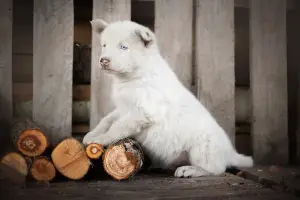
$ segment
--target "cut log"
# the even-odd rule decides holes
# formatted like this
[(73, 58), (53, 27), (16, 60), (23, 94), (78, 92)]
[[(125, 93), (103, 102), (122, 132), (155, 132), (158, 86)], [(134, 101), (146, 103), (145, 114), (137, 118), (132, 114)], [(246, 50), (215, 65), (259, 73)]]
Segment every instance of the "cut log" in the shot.
[(54, 149), (51, 155), (53, 163), (57, 170), (64, 176), (70, 179), (77, 180), (83, 178), (87, 173), (89, 169), (91, 164), (90, 160), (86, 154), (83, 144), (74, 138), (71, 138), (73, 137), (62, 140)]
[(88, 145), (87, 144), (86, 150), (87, 156), (91, 159), (99, 159), (102, 155), (104, 151), (103, 146), (99, 144), (93, 143)]
[(144, 162), (144, 157), (142, 149), (138, 142), (134, 140), (127, 138), (108, 146), (103, 155), (103, 162), (104, 170), (112, 177), (117, 180), (127, 179), (132, 177), (142, 169)]
[(20, 154), (16, 152), (8, 152), (10, 153), (6, 153), (2, 158), (0, 163), (1, 169), (0, 167), (1, 175), (2, 176), (3, 176), (7, 179), (15, 183), (24, 183), (28, 174), (29, 168), (31, 164), (31, 159), (27, 157), (24, 157)]
[(33, 123), (34, 122), (29, 119), (24, 119), (26, 120), (19, 120), (14, 123), (12, 127), (11, 134), (11, 135), (13, 142), (18, 150), (23, 154), (27, 156), (34, 157), (43, 154), (49, 145), (48, 140), (46, 136), (37, 125)]
[(56, 175), (56, 170), (53, 163), (52, 162), (48, 157), (44, 156), (39, 156), (33, 160), (30, 170), (30, 171), (32, 178), (38, 181), (49, 181), (53, 180)]

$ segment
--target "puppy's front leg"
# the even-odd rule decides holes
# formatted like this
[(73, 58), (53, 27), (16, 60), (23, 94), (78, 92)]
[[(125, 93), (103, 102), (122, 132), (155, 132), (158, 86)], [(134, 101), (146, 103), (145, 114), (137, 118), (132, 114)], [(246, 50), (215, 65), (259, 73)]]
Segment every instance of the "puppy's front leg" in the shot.
[(119, 114), (117, 110), (115, 110), (111, 112), (100, 121), (94, 129), (86, 134), (83, 139), (83, 144), (89, 144), (92, 139), (93, 141), (93, 138), (98, 136), (99, 135), (106, 133), (112, 124), (119, 116)]
[(118, 141), (118, 140), (133, 136), (141, 132), (142, 129), (148, 127), (149, 125), (149, 121), (144, 116), (140, 115), (134, 115), (133, 113), (129, 113), (121, 117), (113, 123), (109, 130), (104, 134), (98, 135), (99, 136), (93, 138), (93, 142), (96, 143), (106, 146), (113, 143)]

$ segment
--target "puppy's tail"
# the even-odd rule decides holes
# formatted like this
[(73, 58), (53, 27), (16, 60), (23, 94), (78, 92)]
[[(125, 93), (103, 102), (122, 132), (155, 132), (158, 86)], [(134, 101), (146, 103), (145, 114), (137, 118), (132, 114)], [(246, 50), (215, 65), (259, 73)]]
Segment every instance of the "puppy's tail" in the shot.
[(254, 163), (253, 160), (254, 159), (250, 156), (247, 156), (236, 152), (235, 152), (233, 157), (232, 155), (232, 159), (230, 164), (233, 166), (238, 167), (252, 167)]

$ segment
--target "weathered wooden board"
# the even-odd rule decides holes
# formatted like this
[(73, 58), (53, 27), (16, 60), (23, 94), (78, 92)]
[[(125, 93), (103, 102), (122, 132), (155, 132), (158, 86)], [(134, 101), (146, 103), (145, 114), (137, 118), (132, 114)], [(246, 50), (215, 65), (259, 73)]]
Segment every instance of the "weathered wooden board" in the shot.
[[(292, 122), (295, 127), (296, 131), (291, 133), (291, 134), (295, 134), (292, 138), (290, 134), (290, 143), (290, 144), (293, 142), (295, 148), (291, 148), (291, 153), (292, 151), (293, 155), (296, 150), (298, 154), (294, 156), (297, 164), (300, 165), (300, 62), (299, 58), (300, 46), (300, 28), (299, 24), (300, 18), (300, 9), (299, 9), (293, 13), (291, 20), (290, 29), (287, 30), (290, 31), (290, 43), (288, 43), (288, 49), (290, 46), (290, 51), (291, 51), (289, 55), (288, 60), (291, 64), (289, 67), (290, 71), (290, 77), (288, 77), (290, 82), (289, 95), (289, 100), (293, 102), (290, 104), (290, 109), (288, 114), (291, 114), (290, 110), (294, 111), (292, 116), (290, 115), (288, 117), (293, 117)], [(298, 8), (300, 8), (300, 3), (298, 0)], [(295, 88), (297, 92), (294, 96)], [(288, 51), (289, 53), (289, 48)]]
[(43, 128), (52, 136), (51, 140), (54, 145), (63, 138), (71, 136), (72, 120), (72, 74), (73, 52), (73, 38), (74, 22), (73, 1), (69, 0), (43, 0), (45, 1), (34, 0), (34, 23), (33, 46), (33, 119), (39, 126)]
[(155, 0), (155, 32), (157, 39), (159, 48), (161, 53), (180, 80), (188, 89), (191, 89), (192, 81), (192, 35), (193, 10), (193, 0), (187, 0), (183, 4), (181, 0)]
[(6, 183), (0, 180), (0, 183), (4, 192), (2, 194), (5, 199), (21, 199), (25, 200), (34, 198), (39, 199), (39, 198), (54, 199), (58, 200), (74, 198), (79, 200), (88, 199), (111, 199), (116, 200), (121, 198), (125, 200), (129, 199), (134, 200), (147, 199), (145, 200), (155, 199), (159, 200), (166, 199), (172, 199), (183, 200), (188, 199), (192, 200), (201, 199), (219, 199), (248, 200), (252, 199), (263, 200), (267, 199), (272, 200), (289, 199), (293, 200), (297, 199), (295, 196), (281, 192), (276, 191), (266, 188), (259, 184), (236, 176), (226, 175), (212, 177), (194, 178), (188, 178), (182, 179), (171, 177), (167, 175), (160, 175), (154, 174), (148, 175), (140, 174), (133, 179), (128, 181), (117, 181), (111, 180), (91, 181), (87, 182), (85, 181), (53, 183), (50, 186), (41, 188), (41, 186), (37, 186), (35, 183), (28, 185), (26, 189), (20, 189), (8, 187), (1, 183)]
[(297, 145), (297, 164), (300, 165), (300, 70), (298, 67), (298, 88), (297, 93), (298, 91), (298, 96), (297, 100), (298, 98), (297, 114), (298, 114), (297, 119), (297, 130), (296, 134), (297, 133), (296, 137)]
[(235, 144), (235, 84), (234, 61), (234, 0), (197, 0), (196, 21), (196, 63), (197, 77), (198, 97), (222, 126), (228, 134), (233, 144)]
[[(12, 119), (12, 80), (12, 23), (13, 25), (12, 16), (12, 12), (13, 0), (2, 0), (0, 10), (0, 42), (1, 40), (0, 49), (0, 123), (9, 123)], [(0, 133), (0, 135), (3, 134), (5, 133)]]
[(287, 120), (287, 69), (286, 46), (286, 0), (252, 0), (250, 3), (251, 10), (250, 11), (250, 76), (252, 104), (252, 125), (253, 147), (253, 155), (256, 163), (265, 164), (286, 164), (288, 161), (288, 143)]
[[(91, 81), (91, 108), (90, 129), (92, 130), (99, 122), (104, 116), (114, 109), (110, 96), (111, 87), (112, 81), (110, 76), (101, 70), (99, 66), (100, 46), (101, 46), (98, 35), (92, 32), (92, 48)], [(101, 0), (103, 1), (93, 0), (93, 19), (101, 19), (110, 22), (121, 20), (126, 20), (130, 19), (131, 15), (131, 0), (117, 0), (113, 1), (109, 0)]]
[[(300, 18), (300, 10), (289, 11), (286, 16), (287, 28), (287, 64), (288, 98), (288, 122), (289, 144), (290, 160), (291, 164), (296, 164), (298, 159), (300, 165), (300, 152), (299, 150), (298, 157), (296, 153), (298, 145), (300, 150), (300, 142), (297, 146), (297, 137), (300, 139), (300, 135), (297, 136), (297, 127), (300, 123), (297, 119), (300, 113), (296, 108), (298, 107), (297, 105), (300, 101), (298, 98), (298, 92), (294, 92), (298, 90), (300, 84), (299, 80), (300, 68), (299, 51), (300, 53), (300, 28), (299, 24)], [(299, 3), (300, 6), (300, 0)], [(296, 158), (299, 157), (299, 159)]]
[[(19, 102), (32, 100), (33, 94), (33, 87), (32, 83), (13, 83), (13, 101), (15, 102)], [(73, 85), (73, 100), (76, 101), (83, 101), (90, 100), (90, 85), (88, 84), (82, 84), (78, 85)]]
[(300, 193), (300, 169), (296, 167), (282, 166), (254, 166), (256, 167), (248, 168), (240, 168), (241, 172), (238, 173), (241, 177), (258, 182), (266, 186), (275, 190), (295, 193), (299, 195)]
[[(90, 101), (74, 101), (72, 104), (72, 122), (75, 123), (87, 123), (89, 122), (90, 110)], [(20, 118), (27, 117), (32, 117), (33, 103), (32, 101), (24, 101), (22, 102), (14, 103), (14, 117), (22, 117)]]

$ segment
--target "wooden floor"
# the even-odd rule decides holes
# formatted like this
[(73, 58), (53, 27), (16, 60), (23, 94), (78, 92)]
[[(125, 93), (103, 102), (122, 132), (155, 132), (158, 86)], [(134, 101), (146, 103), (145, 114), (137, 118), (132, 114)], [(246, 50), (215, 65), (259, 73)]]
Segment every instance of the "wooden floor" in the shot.
[(141, 174), (129, 180), (123, 181), (106, 180), (98, 181), (68, 181), (56, 182), (49, 184), (28, 184), (26, 188), (21, 188), (7, 184), (2, 181), (0, 195), (0, 199), (13, 200), (13, 199), (32, 200), (36, 199), (41, 200), (62, 200), (66, 199), (79, 200), (95, 199), (99, 200), (104, 199), (118, 200), (123, 199), (140, 200), (144, 199), (148, 200), (169, 199), (185, 200), (194, 199), (228, 199), (233, 200), (238, 199), (247, 200), (253, 199), (258, 200), (269, 199), (278, 200), (283, 199), (288, 200), (299, 199), (293, 194), (287, 193), (264, 187), (263, 185), (254, 181), (245, 179), (238, 176), (225, 173), (223, 176), (199, 178), (175, 178), (171, 175), (163, 174)]

